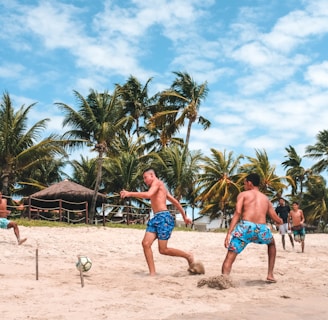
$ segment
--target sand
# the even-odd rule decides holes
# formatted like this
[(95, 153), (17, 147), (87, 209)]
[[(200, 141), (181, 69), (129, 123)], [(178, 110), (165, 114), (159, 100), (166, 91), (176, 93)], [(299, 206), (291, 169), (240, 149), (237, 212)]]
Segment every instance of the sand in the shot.
[[(144, 230), (97, 227), (67, 228), (29, 227), (20, 227), (21, 235), (28, 237), (27, 242), (18, 247), (12, 230), (0, 230), (1, 253), (0, 258), (0, 318), (5, 320), (16, 319), (51, 320), (74, 319), (162, 319), (168, 320), (183, 319), (193, 320), (232, 319), (328, 319), (328, 234), (306, 234), (305, 253), (301, 253), (299, 243), (293, 251), (287, 238), (287, 251), (282, 250), (280, 234), (274, 234), (277, 245), (277, 256), (275, 273), (278, 283), (270, 284), (266, 282), (267, 264), (266, 246), (251, 244), (237, 258), (230, 276), (235, 286), (224, 290), (217, 290), (206, 285), (198, 287), (200, 281), (219, 276), (221, 267), (226, 251), (223, 245), (225, 234), (221, 233), (174, 231), (170, 242), (170, 246), (193, 252), (196, 260), (201, 260), (205, 267), (205, 275), (190, 275), (185, 259), (159, 255), (156, 242), (153, 247), (158, 276), (154, 277), (149, 276), (141, 245)], [(78, 255), (87, 255), (93, 262), (92, 269), (83, 275), (84, 287), (82, 284), (79, 271), (75, 267)], [(38, 274), (36, 270), (36, 251), (38, 247)]]

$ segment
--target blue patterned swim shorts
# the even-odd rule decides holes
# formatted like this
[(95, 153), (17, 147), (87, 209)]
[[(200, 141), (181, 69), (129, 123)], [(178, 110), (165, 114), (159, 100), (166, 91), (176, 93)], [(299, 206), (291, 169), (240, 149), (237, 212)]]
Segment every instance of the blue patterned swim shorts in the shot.
[(168, 240), (170, 237), (175, 224), (173, 216), (171, 215), (169, 211), (163, 211), (156, 213), (153, 218), (148, 221), (147, 225), (146, 232), (156, 233), (158, 240)]
[(273, 238), (271, 231), (266, 224), (256, 224), (252, 222), (246, 221), (240, 221), (236, 226), (231, 235), (231, 240), (229, 245), (228, 250), (240, 254), (246, 246), (250, 243), (266, 244), (270, 244), (272, 242)]
[(0, 218), (0, 228), (3, 229), (7, 229), (7, 227), (10, 222), (7, 218)]

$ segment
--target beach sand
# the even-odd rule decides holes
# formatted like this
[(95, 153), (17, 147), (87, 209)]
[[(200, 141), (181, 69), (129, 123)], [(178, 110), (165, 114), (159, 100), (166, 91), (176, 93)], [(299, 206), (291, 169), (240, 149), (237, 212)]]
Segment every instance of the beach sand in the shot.
[[(180, 319), (197, 320), (232, 319), (328, 319), (328, 234), (307, 234), (305, 241), (305, 253), (300, 253), (300, 244), (296, 243), (295, 250), (292, 249), (288, 238), (286, 244), (287, 250), (283, 252), (280, 234), (274, 233), (277, 245), (277, 255), (275, 273), (278, 283), (270, 284), (265, 281), (267, 272), (267, 246), (251, 244), (237, 257), (231, 275), (235, 287), (224, 290), (213, 289), (207, 286), (197, 287), (199, 281), (220, 275), (220, 269), (227, 250), (223, 246), (225, 233), (174, 231), (169, 242), (170, 246), (193, 252), (196, 260), (202, 261), (205, 267), (206, 275), (190, 275), (187, 271), (187, 263), (185, 259), (159, 255), (156, 241), (153, 246), (154, 255), (158, 276), (154, 277), (149, 276), (141, 245), (144, 230), (97, 227), (86, 227), (76, 228), (20, 227), (21, 237), (28, 237), (28, 241), (19, 247), (12, 230), (0, 230), (1, 253), (0, 258), (0, 314), (2, 320), (21, 319), (39, 320), (86, 319), (160, 319), (171, 320)], [(82, 284), (79, 271), (75, 267), (78, 255), (86, 255), (93, 261), (92, 269), (84, 274), (84, 287)], [(36, 251), (38, 251), (38, 274), (36, 270)]]

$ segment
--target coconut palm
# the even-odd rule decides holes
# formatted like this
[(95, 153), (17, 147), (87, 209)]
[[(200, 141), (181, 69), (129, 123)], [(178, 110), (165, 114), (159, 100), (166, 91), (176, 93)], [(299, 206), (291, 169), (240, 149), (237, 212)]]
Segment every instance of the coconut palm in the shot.
[(15, 185), (14, 194), (22, 196), (28, 196), (34, 193), (44, 189), (55, 183), (58, 183), (69, 176), (65, 173), (65, 169), (68, 162), (65, 158), (60, 158), (58, 159), (47, 159), (41, 160), (33, 166), (26, 169), (19, 173), (16, 184)]
[(307, 178), (312, 172), (312, 170), (301, 167), (302, 157), (297, 154), (295, 149), (291, 146), (284, 149), (288, 152), (287, 153), (286, 157), (289, 159), (283, 162), (282, 161), (282, 166), (287, 170), (286, 174), (292, 178), (293, 182), (291, 185), (292, 191), (292, 196), (297, 196), (299, 203), (303, 196), (304, 183), (305, 183)]
[(271, 165), (267, 154), (265, 150), (255, 150), (256, 154), (256, 157), (246, 157), (249, 162), (242, 165), (241, 170), (244, 174), (240, 177), (243, 179), (251, 172), (256, 172), (261, 177), (261, 182), (259, 188), (262, 192), (271, 198), (275, 199), (281, 196), (284, 189), (287, 189), (288, 186), (281, 181), (286, 181), (291, 184), (294, 182), (290, 176), (278, 176), (276, 173), (276, 167)]
[(189, 191), (195, 183), (197, 175), (199, 171), (199, 167), (201, 159), (201, 153), (198, 151), (193, 151), (191, 152), (182, 147), (178, 145), (174, 145), (169, 148), (164, 149), (159, 153), (155, 155), (159, 156), (154, 158), (158, 160), (157, 162), (158, 168), (157, 170), (159, 175), (166, 183), (168, 189), (173, 196), (179, 200), (186, 197)]
[[(148, 96), (148, 87), (152, 79), (152, 78), (148, 79), (143, 87), (136, 77), (130, 76), (126, 83), (122, 86), (117, 84), (117, 88), (119, 88), (121, 97), (123, 100), (123, 105), (124, 113), (131, 116), (133, 118), (133, 122), (130, 123), (134, 125), (135, 130), (132, 132), (137, 134), (138, 139), (141, 133), (141, 128), (145, 122), (145, 120), (149, 118), (150, 113), (149, 106), (151, 100)], [(130, 137), (130, 130), (128, 130), (129, 135)]]
[(305, 151), (306, 151), (305, 157), (311, 158), (319, 161), (313, 165), (312, 168), (313, 172), (317, 173), (321, 173), (324, 171), (328, 170), (328, 130), (323, 130), (318, 133), (316, 137), (317, 141), (314, 145), (310, 145), (306, 147)]
[(33, 168), (38, 167), (40, 163), (51, 162), (56, 155), (66, 155), (60, 142), (55, 135), (51, 135), (37, 143), (37, 141), (41, 136), (42, 131), (46, 128), (46, 124), (49, 119), (43, 119), (35, 123), (30, 127), (28, 127), (28, 114), (36, 103), (34, 103), (26, 107), (23, 105), (15, 112), (9, 93), (5, 92), (0, 103), (0, 166), (2, 190), (3, 194), (7, 195), (11, 194), (18, 179), (22, 182), (28, 182), (23, 181), (25, 177), (23, 172), (27, 172)]
[(127, 222), (128, 224), (132, 205), (138, 206), (133, 209), (139, 213), (149, 213), (150, 204), (143, 199), (135, 198), (126, 198), (121, 200), (119, 194), (122, 189), (144, 191), (146, 187), (143, 182), (143, 176), (142, 178), (143, 171), (147, 162), (147, 156), (141, 156), (139, 141), (133, 142), (131, 138), (126, 140), (122, 147), (120, 154), (114, 157), (109, 157), (105, 159), (103, 168), (104, 172), (104, 183), (107, 192), (111, 194), (110, 200), (113, 205), (129, 205), (125, 208), (127, 215)]
[(97, 172), (94, 190), (94, 196), (91, 203), (90, 210), (90, 221), (92, 221), (95, 214), (95, 209), (97, 196), (101, 182), (102, 176), (102, 167), (104, 155), (108, 153), (114, 153), (116, 150), (112, 147), (113, 143), (124, 127), (131, 119), (123, 115), (119, 97), (119, 91), (116, 87), (112, 95), (106, 91), (100, 94), (94, 90), (90, 90), (90, 94), (85, 99), (78, 91), (73, 91), (79, 103), (78, 110), (64, 103), (56, 103), (65, 113), (65, 117), (63, 122), (63, 126), (69, 126), (72, 128), (63, 134), (63, 139), (66, 139), (68, 146), (73, 147), (93, 146), (92, 151), (97, 152)]
[(83, 157), (85, 156), (81, 155), (79, 160), (72, 160), (70, 163), (73, 169), (72, 178), (73, 181), (81, 185), (91, 189), (94, 189), (97, 175), (96, 169), (97, 162), (96, 158), (89, 159), (88, 157)]
[(158, 108), (154, 114), (150, 119), (150, 121), (155, 127), (164, 117), (169, 132), (175, 133), (180, 127), (184, 126), (186, 119), (188, 122), (185, 143), (186, 148), (188, 148), (190, 139), (192, 124), (198, 120), (198, 122), (205, 130), (210, 127), (211, 124), (209, 120), (198, 114), (200, 106), (207, 96), (208, 90), (207, 82), (205, 82), (200, 85), (197, 84), (188, 73), (178, 72), (173, 72), (176, 76), (176, 78), (172, 84), (170, 89), (161, 92), (158, 104)]
[(190, 151), (184, 147), (177, 145), (175, 145), (170, 148), (166, 148), (161, 152), (161, 156), (164, 166), (164, 175), (163, 179), (166, 183), (168, 188), (174, 196), (176, 198), (180, 201), (186, 202), (186, 206), (190, 205), (192, 209), (192, 220), (194, 220), (194, 210), (198, 201), (196, 200), (197, 196), (196, 187), (198, 179), (198, 175), (200, 170), (200, 164), (202, 159), (202, 155), (200, 151)]
[(204, 157), (204, 164), (201, 165), (202, 172), (199, 176), (198, 183), (199, 183), (198, 190), (199, 194), (198, 198), (204, 205), (204, 206), (200, 213), (209, 213), (214, 214), (221, 210), (225, 211), (229, 206), (232, 207), (241, 188), (239, 183), (240, 177), (238, 170), (240, 162), (243, 157), (241, 154), (235, 158), (232, 152), (226, 153), (226, 151), (222, 152), (213, 148), (211, 150), (211, 157)]
[(326, 182), (322, 176), (316, 175), (311, 175), (306, 182), (306, 189), (302, 203), (302, 208), (304, 212), (305, 218), (307, 224), (311, 224), (318, 225), (324, 227), (328, 222), (328, 190), (326, 186)]

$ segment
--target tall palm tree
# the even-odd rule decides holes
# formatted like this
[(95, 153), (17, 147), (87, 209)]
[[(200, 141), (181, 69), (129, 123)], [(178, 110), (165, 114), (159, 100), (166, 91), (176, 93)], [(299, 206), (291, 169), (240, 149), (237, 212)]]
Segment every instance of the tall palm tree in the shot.
[(302, 157), (298, 155), (295, 149), (291, 146), (284, 149), (288, 152), (287, 153), (286, 157), (289, 159), (283, 162), (282, 161), (282, 166), (287, 170), (286, 174), (292, 178), (293, 182), (291, 185), (292, 189), (292, 196), (297, 196), (299, 202), (302, 200), (303, 194), (304, 183), (306, 182), (306, 178), (312, 173), (312, 170), (301, 167)]
[(185, 145), (188, 149), (190, 138), (192, 124), (198, 120), (198, 122), (205, 130), (210, 127), (211, 124), (209, 120), (198, 114), (201, 103), (205, 100), (208, 92), (208, 87), (207, 82), (198, 85), (188, 73), (180, 72), (173, 72), (176, 76), (176, 78), (172, 84), (171, 88), (160, 93), (159, 105), (159, 109), (150, 119), (151, 122), (156, 124), (162, 118), (169, 118), (171, 121), (166, 121), (175, 133), (180, 127), (184, 126), (186, 120), (188, 121)]
[(92, 151), (97, 152), (97, 173), (93, 196), (90, 208), (90, 221), (92, 221), (95, 214), (96, 201), (102, 177), (102, 165), (105, 154), (116, 151), (112, 147), (112, 143), (117, 137), (120, 132), (128, 122), (130, 118), (123, 115), (119, 97), (119, 91), (117, 87), (111, 95), (106, 90), (103, 94), (91, 89), (87, 98), (84, 98), (78, 91), (73, 91), (79, 103), (78, 110), (64, 103), (56, 103), (66, 114), (63, 122), (63, 126), (69, 126), (72, 128), (63, 134), (63, 139), (66, 139), (68, 146), (73, 147), (93, 146)]
[(306, 147), (305, 151), (306, 151), (305, 157), (306, 157), (318, 160), (319, 161), (312, 166), (312, 170), (316, 173), (321, 173), (324, 171), (328, 170), (328, 130), (323, 130), (318, 133), (316, 137), (317, 141), (314, 145), (310, 145)]
[(226, 153), (226, 151), (222, 152), (211, 147), (211, 157), (204, 157), (204, 164), (200, 165), (203, 172), (199, 175), (198, 184), (199, 182), (198, 190), (199, 194), (198, 198), (204, 205), (204, 206), (200, 213), (210, 213), (214, 214), (220, 210), (225, 212), (226, 208), (233, 205), (240, 190), (240, 184), (239, 182), (240, 178), (238, 170), (240, 162), (244, 155), (240, 155), (235, 158), (234, 159), (233, 152)]
[(149, 78), (144, 86), (140, 83), (136, 77), (130, 76), (126, 83), (122, 86), (118, 84), (117, 86), (120, 90), (121, 98), (123, 99), (123, 103), (124, 113), (131, 116), (133, 119), (132, 125), (134, 122), (134, 131), (139, 139), (141, 133), (140, 132), (141, 128), (145, 122), (145, 120), (149, 118), (150, 113), (149, 106), (151, 100), (148, 96), (148, 87), (153, 78)]
[(286, 181), (289, 183), (293, 183), (292, 177), (288, 176), (278, 176), (276, 173), (276, 167), (271, 165), (267, 154), (265, 150), (255, 150), (256, 154), (256, 157), (252, 157), (246, 156), (249, 162), (242, 165), (241, 170), (244, 174), (242, 177), (242, 180), (249, 172), (254, 172), (258, 173), (261, 179), (260, 190), (265, 194), (271, 198), (276, 198), (282, 195), (283, 190), (289, 187), (281, 181)]
[(9, 93), (5, 92), (0, 103), (0, 167), (2, 191), (4, 195), (9, 195), (14, 189), (15, 184), (18, 178), (22, 181), (24, 171), (26, 172), (32, 168), (46, 162), (51, 162), (56, 155), (66, 155), (60, 142), (55, 135), (51, 135), (44, 139), (38, 142), (38, 140), (41, 136), (42, 131), (46, 128), (46, 124), (49, 119), (43, 119), (35, 123), (29, 129), (27, 124), (29, 113), (36, 103), (34, 103), (26, 107), (23, 105), (15, 112)]

